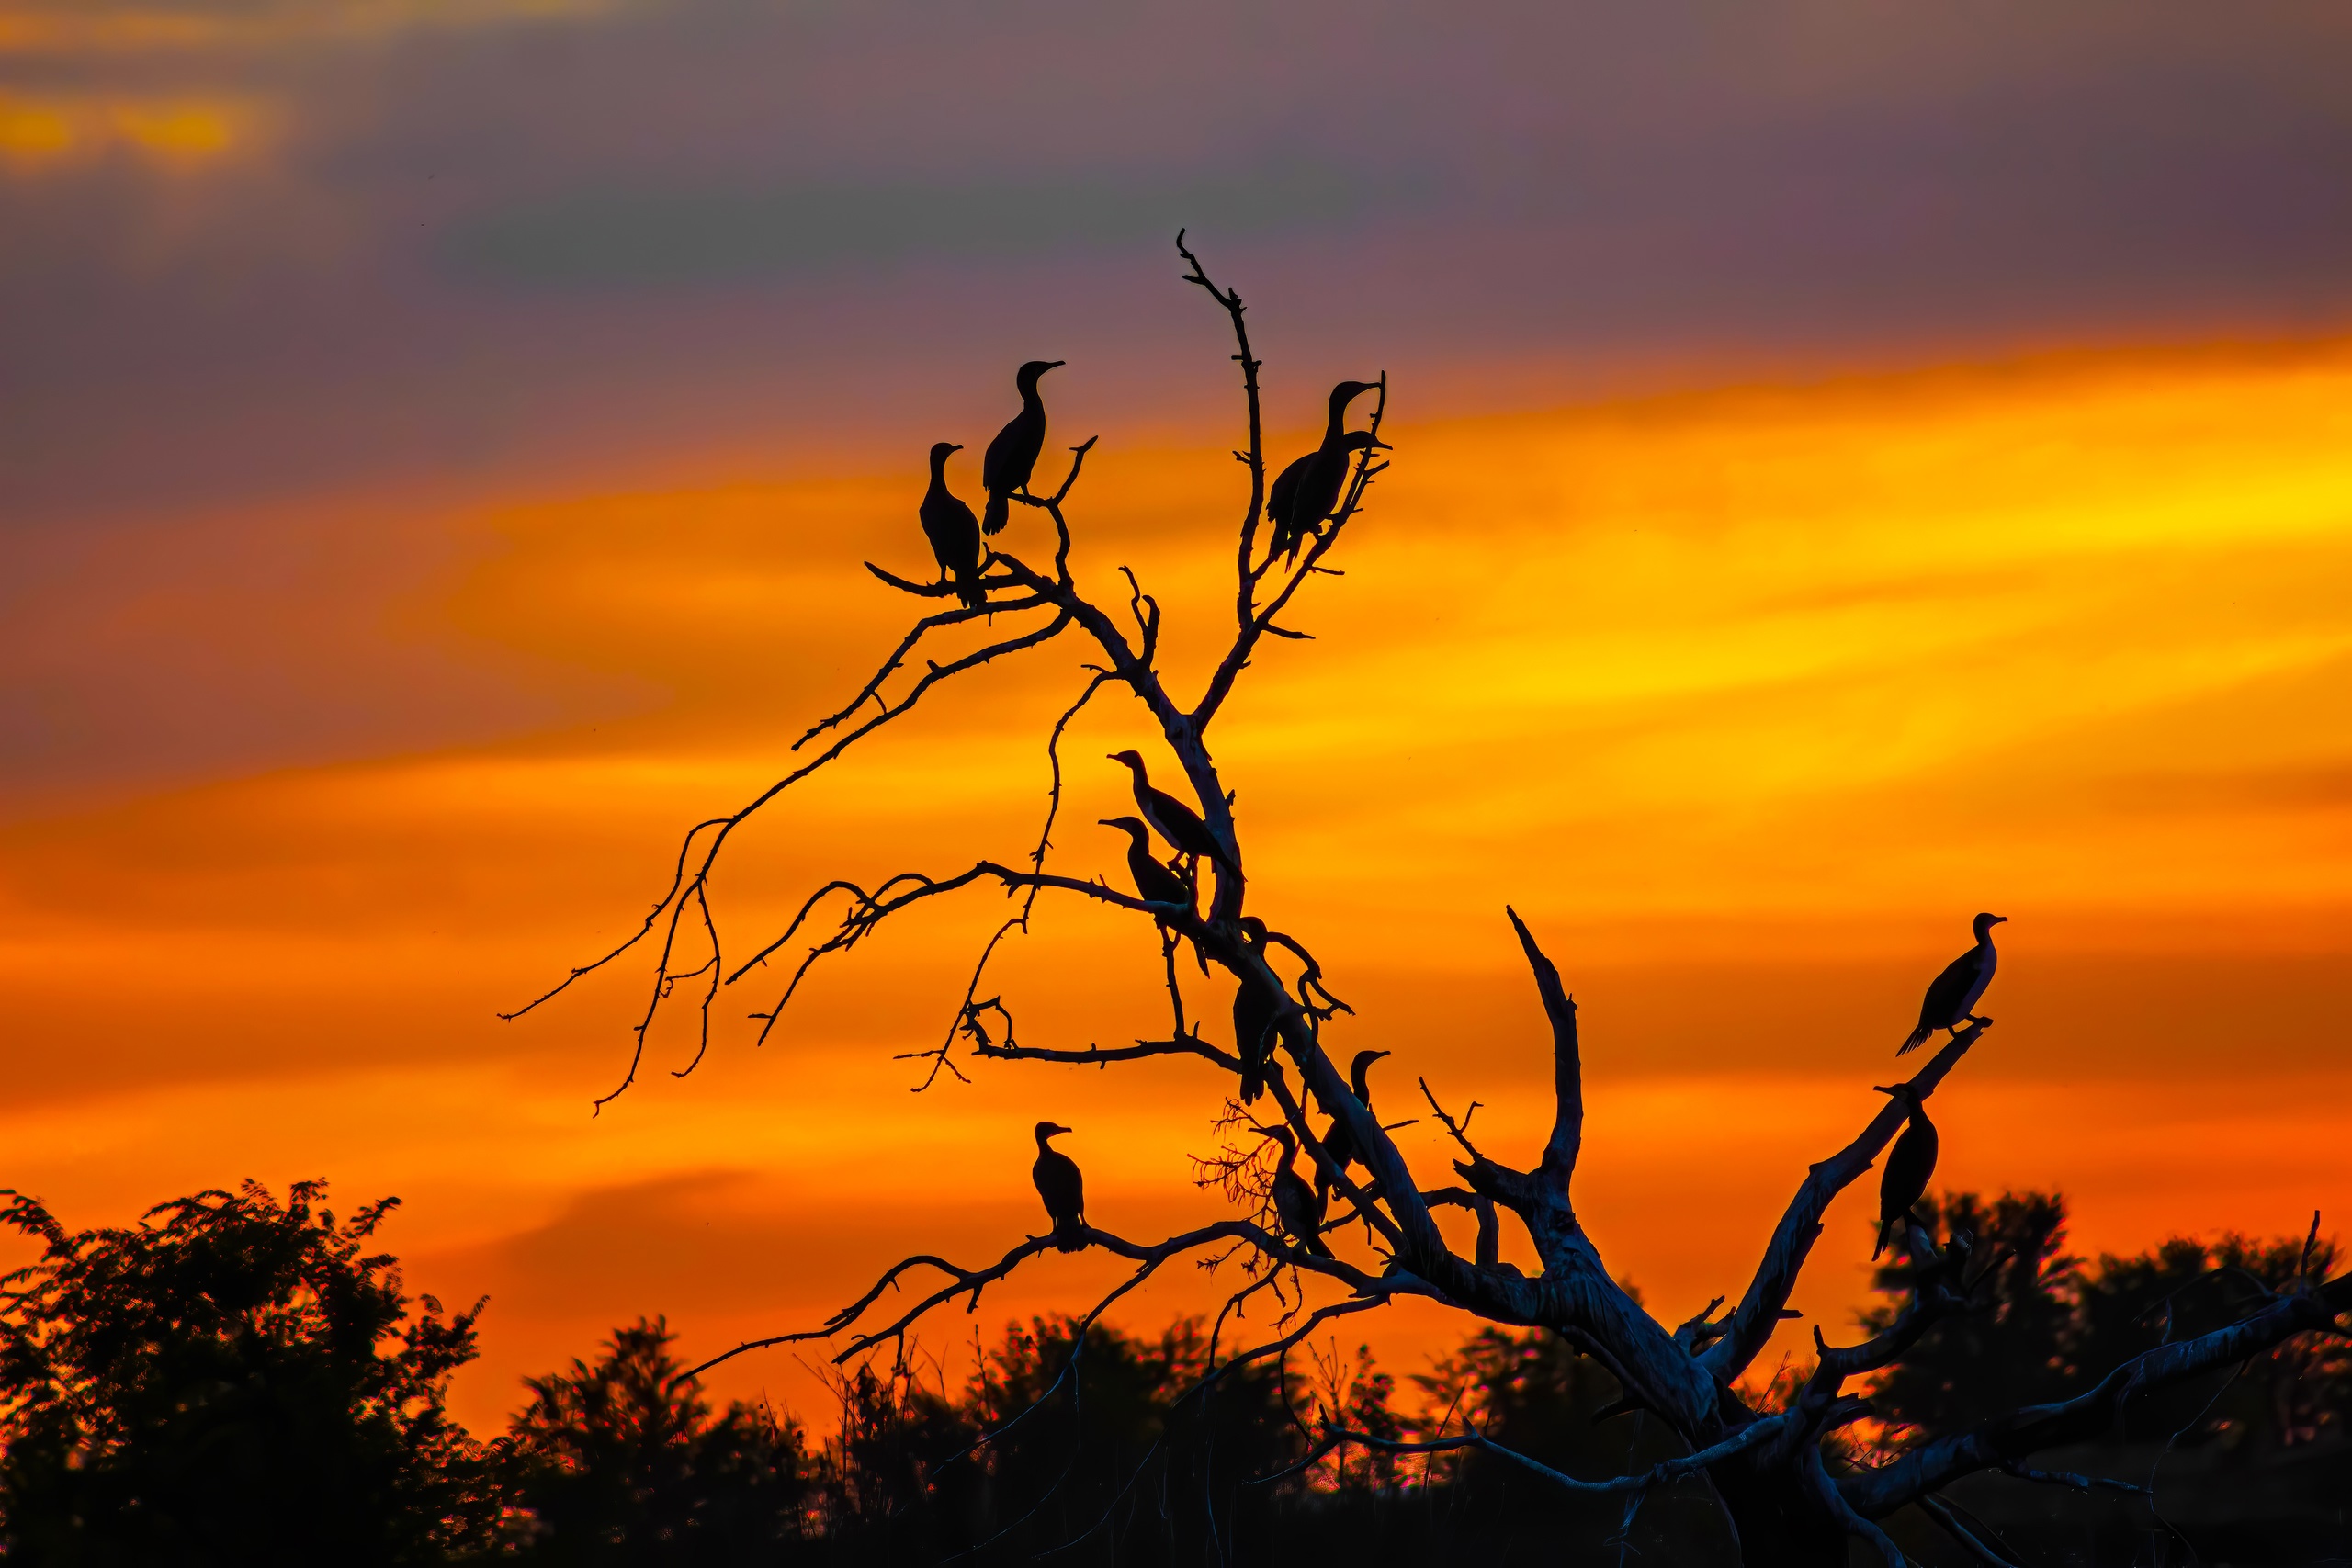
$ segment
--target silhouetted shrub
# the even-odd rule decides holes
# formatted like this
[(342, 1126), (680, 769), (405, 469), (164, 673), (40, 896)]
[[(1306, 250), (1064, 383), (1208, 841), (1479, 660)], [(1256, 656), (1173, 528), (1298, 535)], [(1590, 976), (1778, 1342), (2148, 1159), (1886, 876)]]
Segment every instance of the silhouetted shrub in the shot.
[(362, 1250), (396, 1200), (367, 1205), (345, 1224), (320, 1206), (324, 1183), (296, 1183), (283, 1205), (251, 1181), (236, 1193), (208, 1191), (157, 1206), (133, 1226), (70, 1232), (34, 1199), (15, 1198), (0, 1219), (45, 1244), (40, 1260), (7, 1278), (14, 1293), (0, 1311), (0, 1540), (11, 1560), (49, 1564), (404, 1564), (440, 1562), (490, 1548), (500, 1512), (489, 1464), (443, 1407), (448, 1376), (474, 1356), (474, 1310), (446, 1316), (430, 1296), (413, 1314), (393, 1257)]
[(667, 1322), (658, 1318), (616, 1331), (594, 1365), (575, 1359), (568, 1371), (526, 1381), (532, 1396), (501, 1447), (510, 1504), (529, 1517), (521, 1556), (536, 1563), (628, 1565), (639, 1568), (720, 1568), (786, 1562), (811, 1533), (809, 1512), (816, 1492), (799, 1429), (763, 1406), (738, 1402), (716, 1416), (673, 1355)]

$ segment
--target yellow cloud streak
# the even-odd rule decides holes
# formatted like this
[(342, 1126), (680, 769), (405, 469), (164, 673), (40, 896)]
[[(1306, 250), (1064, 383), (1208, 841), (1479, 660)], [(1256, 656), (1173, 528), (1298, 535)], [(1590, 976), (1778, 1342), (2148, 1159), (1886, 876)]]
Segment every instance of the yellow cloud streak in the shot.
[(226, 98), (20, 97), (0, 94), (0, 160), (39, 168), (123, 150), (166, 168), (192, 167), (252, 149), (266, 117), (255, 101)]

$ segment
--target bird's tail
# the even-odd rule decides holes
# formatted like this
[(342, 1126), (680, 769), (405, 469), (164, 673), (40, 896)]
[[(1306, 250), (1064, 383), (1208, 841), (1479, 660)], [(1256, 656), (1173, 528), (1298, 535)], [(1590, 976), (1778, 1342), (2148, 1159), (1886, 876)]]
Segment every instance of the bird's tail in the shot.
[(985, 591), (980, 586), (978, 568), (967, 571), (959, 569), (957, 575), (959, 598), (967, 608), (976, 610), (984, 608), (986, 602)]
[(1265, 1087), (1265, 1076), (1262, 1062), (1246, 1059), (1241, 1079), (1240, 1099), (1245, 1105), (1252, 1103), (1263, 1093)]
[(982, 522), (983, 534), (991, 536), (1001, 533), (1006, 526), (1009, 520), (1009, 492), (990, 491), (988, 494)]
[(1057, 1250), (1065, 1253), (1074, 1253), (1083, 1250), (1086, 1244), (1084, 1237), (1084, 1223), (1082, 1217), (1069, 1217), (1056, 1221), (1054, 1235)]
[(1876, 1261), (1888, 1247), (1895, 1222), (1895, 1217), (1890, 1216), (1883, 1218), (1880, 1232), (1872, 1255), (1872, 1262)]
[(1934, 1031), (1929, 1025), (1922, 1024), (1914, 1030), (1898, 1050), (1898, 1056), (1907, 1054), (1927, 1043)]

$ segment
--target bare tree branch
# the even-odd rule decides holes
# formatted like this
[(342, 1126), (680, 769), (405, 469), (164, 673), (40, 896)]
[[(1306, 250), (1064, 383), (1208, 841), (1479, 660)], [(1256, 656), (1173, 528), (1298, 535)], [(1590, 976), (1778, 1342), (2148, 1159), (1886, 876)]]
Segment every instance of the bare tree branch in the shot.
[(1388, 1439), (1342, 1427), (1331, 1427), (1308, 1459), (1280, 1473), (1290, 1474), (1307, 1468), (1338, 1447), (1351, 1444), (1379, 1451), (1402, 1454), (1430, 1453), (1475, 1450), (1507, 1459), (1577, 1495), (1604, 1495), (1641, 1493), (1709, 1469), (1785, 1433), (1794, 1419), (1784, 1414), (1751, 1423), (1728, 1438), (1695, 1452), (1660, 1462), (1641, 1472), (1592, 1481), (1571, 1476), (1470, 1429), (1456, 1437), (1413, 1440)]
[(1554, 1036), (1555, 1121), (1536, 1175), (1566, 1202), (1580, 1148), (1584, 1112), (1576, 1005), (1564, 987), (1559, 974), (1514, 909), (1505, 909), (1534, 975)]
[[(694, 1377), (739, 1355), (780, 1345), (834, 1337), (853, 1328), (876, 1302), (911, 1269), (926, 1268), (949, 1275), (949, 1282), (930, 1292), (886, 1325), (856, 1335), (832, 1359), (840, 1365), (887, 1340), (899, 1340), (926, 1314), (960, 1296), (969, 1296), (967, 1311), (975, 1310), (985, 1287), (1010, 1275), (1023, 1261), (1057, 1247), (1052, 1234), (1025, 1239), (992, 1265), (967, 1270), (933, 1255), (916, 1255), (890, 1266), (866, 1292), (816, 1328), (749, 1340), (687, 1371)], [(1091, 1310), (1086, 1321), (1091, 1324), (1110, 1303), (1129, 1292), (1165, 1262), (1183, 1254), (1222, 1242), (1239, 1244), (1300, 1270), (1333, 1280), (1375, 1305), (1398, 1293), (1428, 1293), (1421, 1281), (1392, 1276), (1375, 1277), (1339, 1259), (1307, 1256), (1260, 1225), (1245, 1221), (1223, 1221), (1150, 1244), (1137, 1243), (1090, 1225), (1080, 1232), (1084, 1243), (1140, 1265), (1139, 1273), (1119, 1286)]]
[[(1834, 1197), (1867, 1171), (1909, 1114), (1900, 1100), (1891, 1097), (1859, 1136), (1842, 1151), (1813, 1168), (1778, 1224), (1756, 1274), (1730, 1320), (1726, 1333), (1700, 1356), (1701, 1363), (1716, 1382), (1728, 1387), (1747, 1367), (1768, 1341), (1815, 1240), (1821, 1233), (1821, 1217)], [(1922, 1100), (1943, 1080), (1992, 1021), (1984, 1018), (1961, 1030), (1908, 1082)]]
[(1091, 1044), (1082, 1050), (1059, 1048), (1000, 1045), (975, 1046), (975, 1054), (1004, 1060), (1028, 1060), (1072, 1065), (1106, 1066), (1110, 1064), (1165, 1055), (1190, 1055), (1208, 1060), (1228, 1073), (1238, 1074), (1242, 1065), (1237, 1057), (1195, 1037), (1189, 1036), (1164, 1041), (1137, 1041), (1132, 1046), (1108, 1047)]

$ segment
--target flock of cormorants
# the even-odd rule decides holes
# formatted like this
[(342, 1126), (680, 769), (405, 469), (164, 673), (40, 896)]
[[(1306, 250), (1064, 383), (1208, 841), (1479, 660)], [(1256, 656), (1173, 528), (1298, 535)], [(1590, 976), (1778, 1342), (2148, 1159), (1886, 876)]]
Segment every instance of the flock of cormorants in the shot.
[[(954, 581), (960, 602), (969, 610), (986, 607), (980, 581), (988, 555), (983, 540), (1007, 527), (1012, 497), (1027, 497), (1046, 432), (1046, 413), (1037, 388), (1040, 378), (1064, 361), (1029, 361), (1019, 367), (1014, 382), (1022, 405), (983, 453), (981, 480), (986, 501), (980, 516), (949, 489), (944, 469), (949, 455), (964, 449), (959, 443), (937, 442), (930, 448), (930, 480), (917, 515), (941, 570), (941, 582)], [(1381, 384), (1345, 379), (1335, 386), (1329, 396), (1326, 430), (1318, 446), (1284, 467), (1269, 488), (1263, 513), (1271, 525), (1270, 558), (1279, 553), (1295, 561), (1306, 538), (1317, 536), (1340, 507), (1351, 459), (1361, 451), (1389, 448), (1368, 432), (1348, 432), (1345, 422), (1350, 403)]]
[[(1193, 884), (1152, 854), (1148, 835), (1155, 830), (1189, 856), (1214, 853), (1214, 841), (1191, 808), (1150, 786), (1140, 755), (1127, 750), (1111, 758), (1131, 767), (1141, 818), (1127, 816), (1105, 820), (1130, 834), (1129, 863), (1139, 892), (1148, 901), (1193, 908)], [(1333, 1179), (1364, 1159), (1345, 1120), (1335, 1113), (1320, 1135), (1322, 1154), (1312, 1186), (1294, 1168), (1299, 1141), (1285, 1125), (1257, 1129), (1281, 1151), (1269, 1191), (1276, 1217), (1295, 1246), (1309, 1257), (1331, 1257), (1321, 1237)], [(1917, 1089), (1907, 1083), (1878, 1088), (1905, 1108), (1905, 1123), (1883, 1169), (1875, 1260), (1886, 1251), (1924, 1196), (1937, 1164), (1939, 1138)], [(1952, 1032), (1985, 1021), (1973, 1014), (1997, 963), (1989, 931), (2007, 918), (1979, 913), (1973, 923), (1977, 944), (1946, 967), (1926, 992), (1918, 1026), (1896, 1054), (1906, 1054), (1938, 1030)], [(1072, 1253), (1086, 1245), (1082, 1179), (1075, 1161), (1049, 1146), (1049, 1139), (1071, 1129), (1041, 1121), (1035, 1129), (1039, 1152), (1032, 1175), (1051, 1221), (1057, 1249)], [(1242, 1066), (1240, 1099), (1246, 1106), (1263, 1091), (1275, 1044), (1278, 1010), (1254, 986), (1239, 987), (1232, 1005), (1238, 1053)], [(1350, 1090), (1368, 1111), (1372, 1105), (1368, 1071), (1387, 1051), (1358, 1051), (1350, 1068)], [(1238, 921), (1247, 944), (1262, 955), (1269, 930), (1254, 916)]]
[[(930, 482), (917, 513), (943, 575), (968, 610), (985, 608), (983, 539), (1006, 528), (1012, 497), (1025, 496), (1045, 443), (1046, 417), (1037, 383), (1064, 361), (1032, 360), (1019, 367), (1014, 381), (1022, 406), (988, 446), (981, 463), (986, 511), (979, 518), (946, 485), (945, 461), (961, 445), (942, 441), (930, 448)], [(1151, 784), (1142, 755), (1130, 749), (1108, 757), (1130, 770), (1136, 813), (1102, 819), (1128, 835), (1127, 863), (1137, 897), (1174, 917), (1196, 912), (1199, 862), (1209, 859), (1239, 882), (1239, 866), (1194, 809)], [(1268, 490), (1263, 514), (1270, 526), (1269, 553), (1293, 561), (1340, 505), (1350, 464), (1359, 452), (1387, 448), (1373, 434), (1346, 428), (1350, 405), (1380, 384), (1343, 379), (1329, 394), (1325, 432), (1317, 447), (1283, 468)], [(1332, 1180), (1363, 1157), (1345, 1122), (1335, 1114), (1320, 1137), (1323, 1152), (1312, 1186), (1294, 1169), (1298, 1140), (1286, 1126), (1260, 1130), (1282, 1150), (1271, 1189), (1276, 1215), (1295, 1244), (1311, 1256), (1329, 1257), (1320, 1235)], [(1882, 1089), (1905, 1105), (1906, 1122), (1883, 1172), (1877, 1258), (1923, 1196), (1937, 1162), (1938, 1136), (1917, 1091), (1907, 1084)], [(1973, 922), (1976, 944), (1943, 970), (1926, 992), (1917, 1026), (1897, 1051), (1898, 1057), (1926, 1043), (1934, 1032), (1982, 1022), (1973, 1011), (1994, 976), (1997, 957), (1989, 933), (2005, 917), (1980, 913)], [(1049, 1121), (1035, 1127), (1039, 1154), (1032, 1172), (1060, 1251), (1084, 1247), (1083, 1182), (1076, 1162), (1050, 1146), (1050, 1138), (1071, 1131)], [(1232, 1010), (1242, 1105), (1253, 1104), (1263, 1092), (1278, 1041), (1279, 1008), (1252, 985), (1238, 987)], [(1386, 1052), (1358, 1052), (1349, 1074), (1351, 1092), (1369, 1110), (1368, 1070)], [(1261, 955), (1269, 933), (1261, 920), (1247, 916), (1238, 922), (1246, 945)], [(1176, 852), (1172, 861), (1161, 862), (1150, 842), (1155, 834)], [(1172, 919), (1159, 919), (1163, 940), (1172, 940)]]

